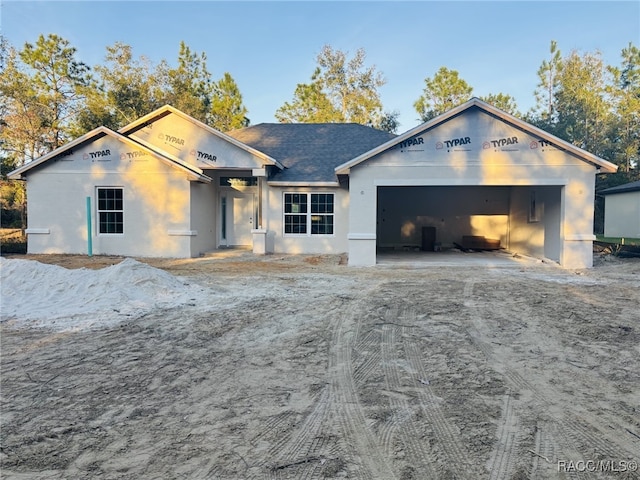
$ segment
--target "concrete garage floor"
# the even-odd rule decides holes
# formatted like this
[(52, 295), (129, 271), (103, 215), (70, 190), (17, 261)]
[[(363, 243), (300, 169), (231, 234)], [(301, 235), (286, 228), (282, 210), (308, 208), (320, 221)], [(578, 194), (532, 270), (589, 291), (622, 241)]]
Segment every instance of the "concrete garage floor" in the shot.
[[(505, 250), (466, 252), (455, 250), (447, 250), (438, 252), (412, 251), (395, 251), (377, 252), (377, 266), (397, 266), (421, 268), (428, 267), (482, 266), (504, 268), (520, 268), (526, 265), (534, 265), (543, 263), (542, 259), (534, 258), (512, 253)], [(553, 265), (558, 265), (553, 262), (544, 261)]]

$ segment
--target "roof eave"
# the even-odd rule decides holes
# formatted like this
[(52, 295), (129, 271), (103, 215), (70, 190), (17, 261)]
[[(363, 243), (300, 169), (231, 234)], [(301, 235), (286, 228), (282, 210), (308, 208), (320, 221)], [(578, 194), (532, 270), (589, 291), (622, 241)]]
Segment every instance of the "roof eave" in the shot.
[(337, 181), (268, 181), (268, 186), (279, 187), (339, 187), (340, 183)]

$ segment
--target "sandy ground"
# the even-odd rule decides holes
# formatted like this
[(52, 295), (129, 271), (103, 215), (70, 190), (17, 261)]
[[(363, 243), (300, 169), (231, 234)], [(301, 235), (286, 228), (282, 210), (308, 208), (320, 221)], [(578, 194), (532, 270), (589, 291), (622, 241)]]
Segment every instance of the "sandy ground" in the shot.
[[(205, 294), (193, 303), (104, 327), (67, 331), (19, 327), (6, 322), (1, 326), (1, 471), (3, 479), (404, 479), (473, 479), (640, 478), (636, 462), (640, 460), (640, 259), (599, 258), (594, 270), (566, 271), (548, 264), (523, 262), (508, 267), (468, 266), (450, 267), (380, 266), (373, 268), (348, 268), (340, 256), (256, 257), (247, 252), (233, 252), (194, 260), (156, 260), (147, 262), (203, 287)], [(69, 267), (100, 268), (121, 261), (116, 257), (20, 256)]]

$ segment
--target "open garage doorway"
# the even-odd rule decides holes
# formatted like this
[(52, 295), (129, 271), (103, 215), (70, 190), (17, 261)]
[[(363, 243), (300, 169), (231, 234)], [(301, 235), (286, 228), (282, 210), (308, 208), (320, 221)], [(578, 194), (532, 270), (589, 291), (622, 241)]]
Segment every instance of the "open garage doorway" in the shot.
[(426, 255), (436, 256), (440, 252), (489, 252), (516, 253), (559, 262), (561, 243), (561, 186), (379, 186), (377, 192), (377, 218), (376, 249), (378, 255), (412, 252), (414, 259), (416, 253), (422, 252)]

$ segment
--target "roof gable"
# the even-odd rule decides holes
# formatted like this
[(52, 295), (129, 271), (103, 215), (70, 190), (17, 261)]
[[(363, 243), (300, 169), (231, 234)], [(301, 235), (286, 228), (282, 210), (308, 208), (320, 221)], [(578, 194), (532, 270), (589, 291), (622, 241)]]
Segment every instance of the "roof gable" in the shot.
[[(22, 166), (8, 174), (8, 178), (17, 179), (23, 178), (23, 175), (36, 168), (46, 168), (49, 163), (57, 160), (74, 161), (76, 152), (81, 149), (84, 153), (80, 159), (84, 161), (107, 161), (116, 156), (121, 160), (126, 160), (130, 155), (132, 159), (148, 156), (187, 174), (189, 179), (208, 183), (212, 179), (203, 174), (202, 170), (192, 165), (187, 164), (179, 159), (164, 155), (114, 131), (106, 127), (101, 126), (54, 150)], [(84, 152), (87, 146), (96, 143), (103, 143), (106, 137), (126, 146), (126, 149), (113, 150), (101, 148), (94, 152)]]
[(523, 133), (528, 141), (528, 145), (518, 147), (524, 150), (528, 149), (532, 150), (542, 147), (546, 147), (547, 151), (560, 150), (569, 154), (606, 172), (611, 173), (617, 171), (617, 166), (603, 159), (581, 149), (565, 141), (492, 106), (474, 97), (467, 102), (427, 122), (416, 127), (393, 139), (335, 168), (337, 174), (348, 174), (350, 169), (383, 153), (395, 149), (415, 150), (420, 148), (420, 142), (424, 142), (422, 136), (438, 129), (439, 133), (449, 130), (449, 137), (436, 140), (432, 146), (434, 150), (448, 151), (452, 149), (460, 151), (479, 151), (494, 148), (503, 151), (516, 150), (513, 136), (499, 136), (498, 132), (501, 128), (493, 128), (494, 132), (486, 132), (483, 137), (479, 136), (473, 140), (460, 129), (450, 128), (453, 124), (455, 119), (468, 115), (472, 112), (481, 112), (495, 119), (494, 124), (501, 124), (505, 126), (504, 131), (515, 130)]
[(270, 180), (270, 184), (283, 183), (337, 183), (335, 167), (395, 137), (393, 134), (355, 123), (264, 123), (227, 133), (238, 140), (279, 160), (287, 169), (276, 173)]
[(282, 168), (278, 161), (259, 151), (199, 121), (170, 105), (166, 105), (120, 129), (118, 133), (135, 139), (139, 142), (159, 150), (170, 153), (183, 161), (205, 169), (234, 168), (258, 168), (267, 165), (273, 165)]

